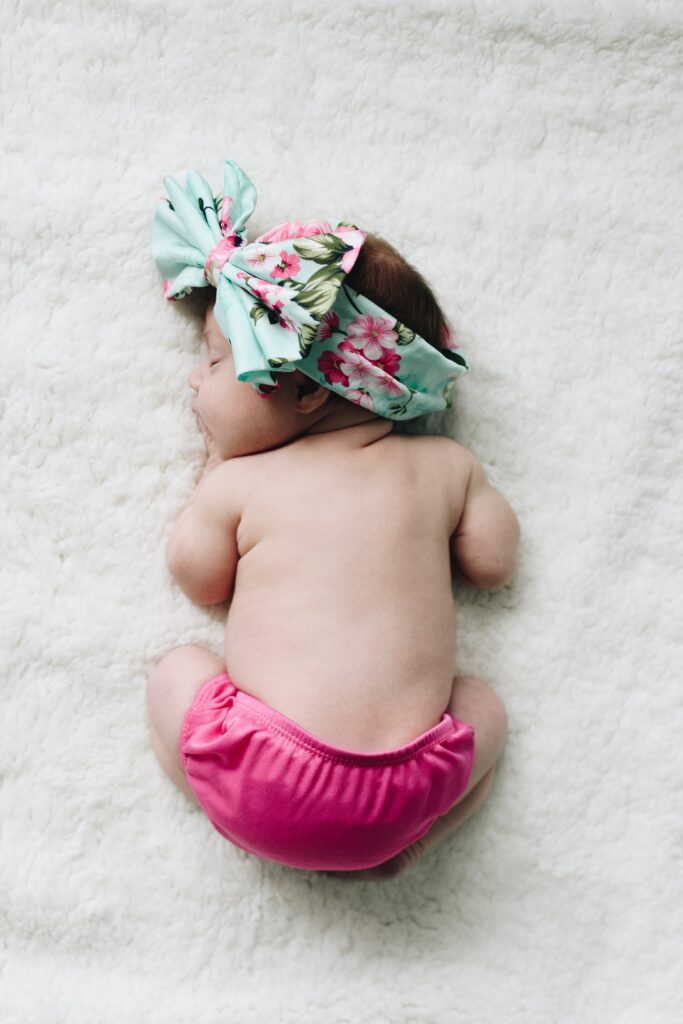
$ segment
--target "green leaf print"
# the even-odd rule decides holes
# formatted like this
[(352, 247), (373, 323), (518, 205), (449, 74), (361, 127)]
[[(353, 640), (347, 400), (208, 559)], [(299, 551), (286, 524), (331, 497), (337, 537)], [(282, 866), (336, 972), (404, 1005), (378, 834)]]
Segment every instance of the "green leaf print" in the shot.
[(395, 416), (405, 414), (406, 406), (402, 406), (396, 403), (390, 403), (388, 407), (387, 411), (390, 416)]
[[(295, 297), (305, 288), (305, 282), (300, 282), (293, 278), (289, 278), (281, 282), (279, 287), (286, 291), (291, 291)], [(290, 301), (291, 298), (288, 294), (287, 301)]]
[(301, 355), (305, 358), (310, 352), (313, 344), (316, 338), (319, 329), (317, 324), (312, 325), (308, 324), (301, 325), (299, 333), (299, 347)]
[(325, 313), (330, 309), (336, 300), (339, 287), (345, 275), (341, 270), (330, 267), (323, 267), (309, 278), (304, 287), (300, 292), (297, 300), (299, 305), (310, 313), (315, 319), (320, 320)]
[(404, 383), (404, 387), (410, 392), (408, 399), (404, 402), (390, 402), (388, 408), (388, 412), (392, 415), (405, 415), (408, 406), (416, 393), (415, 389)]
[(416, 336), (415, 332), (400, 322), (396, 321), (393, 328), (398, 335), (397, 344), (401, 346), (409, 344), (414, 341)]
[(251, 309), (249, 315), (256, 324), (260, 318), (266, 315), (266, 309), (261, 305), (254, 304)]
[(452, 351), (448, 349), (440, 349), (441, 354), (452, 361), (464, 367), (467, 367), (467, 364), (464, 358), (457, 353)]
[(270, 367), (274, 368), (278, 368), (289, 361), (286, 357), (279, 357), (275, 358), (268, 358), (268, 363)]
[(303, 241), (297, 241), (292, 243), (294, 251), (304, 259), (323, 264), (329, 265), (341, 262), (341, 257), (352, 248), (336, 236), (329, 234), (321, 234)]

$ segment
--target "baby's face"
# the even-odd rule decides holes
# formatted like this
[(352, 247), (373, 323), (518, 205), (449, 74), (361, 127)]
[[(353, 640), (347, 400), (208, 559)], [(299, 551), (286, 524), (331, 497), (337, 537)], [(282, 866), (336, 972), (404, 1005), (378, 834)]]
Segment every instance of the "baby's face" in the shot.
[(293, 390), (296, 382), (287, 379), (293, 375), (280, 375), (281, 387), (267, 398), (260, 397), (250, 383), (237, 380), (231, 347), (219, 328), (211, 305), (205, 319), (202, 363), (188, 376), (188, 383), (196, 393), (192, 408), (222, 459), (268, 450), (290, 439), (296, 431)]

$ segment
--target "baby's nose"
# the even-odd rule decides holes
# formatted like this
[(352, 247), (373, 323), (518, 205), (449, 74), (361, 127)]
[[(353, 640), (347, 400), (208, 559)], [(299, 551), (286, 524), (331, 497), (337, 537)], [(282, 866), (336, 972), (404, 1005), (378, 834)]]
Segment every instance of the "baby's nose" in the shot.
[(200, 379), (200, 372), (199, 368), (195, 367), (189, 375), (187, 379), (188, 384), (193, 390), (197, 391), (199, 387)]

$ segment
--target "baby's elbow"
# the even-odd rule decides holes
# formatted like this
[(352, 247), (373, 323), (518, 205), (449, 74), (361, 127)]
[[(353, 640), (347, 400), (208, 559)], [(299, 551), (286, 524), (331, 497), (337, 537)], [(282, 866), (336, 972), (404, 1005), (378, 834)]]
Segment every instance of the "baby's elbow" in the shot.
[(472, 560), (472, 564), (465, 567), (471, 571), (466, 572), (470, 581), (475, 587), (479, 587), (483, 590), (499, 590), (511, 582), (517, 570), (517, 556), (520, 534), (519, 521), (510, 507), (502, 533), (499, 537), (499, 543), (493, 552), (488, 549), (483, 552), (478, 552), (478, 556)]
[(476, 585), (482, 589), (493, 590), (499, 589), (505, 586), (512, 581), (516, 573), (517, 568), (516, 561), (512, 564), (508, 564), (492, 567), (481, 573), (477, 579)]
[(452, 563), (453, 576), (458, 581), (466, 583), (481, 589), (490, 590), (500, 589), (510, 582), (516, 573), (516, 565), (506, 564), (487, 563), (469, 564), (466, 568), (460, 563)]
[(510, 509), (509, 521), (507, 526), (508, 540), (505, 553), (498, 563), (492, 566), (489, 582), (481, 584), (488, 589), (498, 589), (510, 583), (516, 574), (517, 570), (518, 552), (521, 532), (519, 521), (514, 512)]
[(485, 590), (494, 590), (502, 588), (510, 582), (516, 573), (516, 566), (509, 563), (491, 563), (477, 566), (476, 571), (470, 570), (470, 574), (462, 573), (462, 567), (460, 571), (465, 579), (472, 585)]
[(191, 602), (201, 607), (207, 607), (221, 605), (232, 600), (232, 589), (199, 580), (192, 572), (186, 572), (174, 571), (172, 575), (176, 583)]
[(499, 589), (512, 581), (517, 571), (518, 552), (521, 532), (518, 518), (512, 509), (509, 509), (508, 521), (506, 527), (506, 543), (502, 555), (488, 568), (488, 578), (485, 573), (486, 582), (479, 585), (487, 589)]

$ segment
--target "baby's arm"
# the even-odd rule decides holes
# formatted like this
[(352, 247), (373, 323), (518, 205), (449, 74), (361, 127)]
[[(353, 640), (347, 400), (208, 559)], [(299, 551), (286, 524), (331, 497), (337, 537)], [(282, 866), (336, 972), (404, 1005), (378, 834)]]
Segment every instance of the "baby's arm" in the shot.
[(237, 565), (239, 558), (236, 533), (241, 517), (241, 503), (237, 497), (239, 493), (239, 470), (234, 460), (228, 460), (217, 465), (202, 476), (190, 504), (179, 517), (168, 539), (166, 547), (166, 562), (169, 570), (189, 598), (199, 605), (214, 605), (230, 600), (233, 592)]
[(450, 550), (453, 566), (466, 581), (483, 588), (500, 588), (509, 581), (515, 573), (520, 533), (519, 521), (507, 500), (489, 484), (482, 466), (471, 452), (467, 452), (469, 459), (469, 471), (462, 514), (455, 530), (450, 538)]

